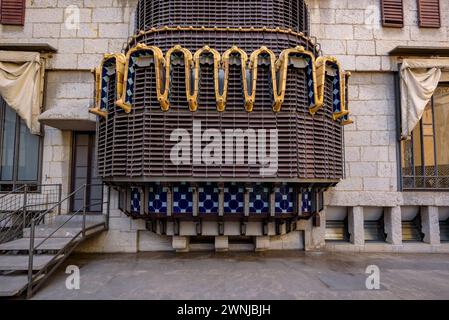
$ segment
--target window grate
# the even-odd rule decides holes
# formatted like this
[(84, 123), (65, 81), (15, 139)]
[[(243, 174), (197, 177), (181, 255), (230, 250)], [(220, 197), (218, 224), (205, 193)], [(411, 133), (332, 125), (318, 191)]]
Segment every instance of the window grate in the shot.
[(419, 123), (413, 131), (410, 140), (403, 141), (401, 147), (402, 189), (407, 191), (412, 190), (449, 190), (449, 135), (447, 134), (446, 125), (449, 120), (449, 105), (445, 102), (449, 94), (449, 85), (445, 84), (440, 84), (436, 90), (431, 101), (425, 109), (423, 116)]

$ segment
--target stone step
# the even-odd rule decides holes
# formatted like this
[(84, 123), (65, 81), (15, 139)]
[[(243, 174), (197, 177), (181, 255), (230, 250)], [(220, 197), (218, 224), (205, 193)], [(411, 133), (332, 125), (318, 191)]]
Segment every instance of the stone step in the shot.
[[(70, 218), (69, 224), (77, 223), (82, 223), (83, 219), (82, 213), (74, 216), (66, 215), (61, 215), (52, 217), (52, 223), (55, 224), (61, 224), (69, 220)], [(94, 224), (101, 223), (105, 221), (105, 216), (103, 215), (88, 215), (90, 214), (86, 215), (86, 224)]]
[[(0, 277), (0, 297), (12, 297), (17, 296), (24, 292), (27, 288), (28, 284), (28, 275), (5, 275)], [(44, 278), (45, 274), (42, 274), (38, 277), (33, 279), (33, 283), (35, 284), (40, 281)]]
[[(0, 271), (23, 271), (28, 270), (29, 259), (29, 255), (0, 255)], [(42, 269), (56, 256), (52, 255), (35, 255), (33, 261), (33, 270), (37, 271)], [(65, 255), (60, 255), (55, 261), (60, 259)]]
[[(35, 228), (35, 237), (40, 238), (45, 238), (50, 236), (53, 238), (71, 238), (75, 237), (78, 233), (82, 231), (82, 229), (78, 227), (74, 228), (68, 228), (64, 227), (57, 230), (59, 228), (52, 225), (43, 225), (45, 226), (40, 226)], [(30, 236), (30, 228), (26, 228), (23, 232), (23, 237), (25, 238), (29, 238)]]
[(21, 293), (26, 287), (28, 283), (28, 277), (25, 275), (11, 275), (7, 276), (0, 276), (0, 297), (12, 297), (17, 295)]
[[(75, 237), (78, 233), (82, 231), (82, 227), (80, 223), (74, 222), (69, 222), (57, 231), (57, 229), (61, 226), (57, 224), (43, 225), (35, 228), (35, 237), (39, 237), (43, 238), (51, 236), (53, 238), (71, 238)], [(103, 222), (99, 224), (95, 222), (86, 223), (86, 228), (96, 227), (86, 232), (87, 235), (91, 234), (104, 229), (104, 224)], [(30, 237), (30, 228), (26, 228), (23, 233), (23, 237), (26, 238)]]
[[(35, 238), (34, 244), (35, 250), (59, 250), (63, 248), (70, 242), (72, 238), (51, 238), (47, 239), (43, 238)], [(24, 238), (16, 240), (6, 243), (0, 245), (0, 251), (29, 251), (30, 242), (30, 238)]]
[(252, 252), (255, 250), (255, 246), (254, 244), (238, 243), (229, 243), (228, 248), (229, 246), (229, 251), (237, 251), (248, 252)]

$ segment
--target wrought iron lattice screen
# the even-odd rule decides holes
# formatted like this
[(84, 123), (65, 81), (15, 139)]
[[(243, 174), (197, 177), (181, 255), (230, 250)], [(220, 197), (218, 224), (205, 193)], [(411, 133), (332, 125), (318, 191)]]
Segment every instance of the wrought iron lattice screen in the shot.
[[(158, 177), (211, 178), (260, 178), (259, 166), (221, 164), (207, 166), (203, 164), (195, 166), (176, 165), (172, 163), (170, 156), (172, 149), (177, 142), (170, 140), (171, 133), (177, 129), (186, 129), (192, 137), (192, 121), (201, 121), (202, 130), (218, 129), (222, 132), (228, 130), (262, 128), (267, 130), (277, 129), (279, 133), (279, 166), (276, 178), (301, 179), (340, 179), (343, 175), (343, 131), (341, 125), (332, 119), (334, 110), (332, 105), (334, 88), (331, 77), (326, 78), (325, 105), (313, 118), (309, 113), (305, 69), (290, 68), (286, 97), (281, 112), (273, 114), (272, 88), (267, 65), (258, 69), (258, 88), (253, 112), (249, 113), (243, 108), (242, 83), (241, 73), (238, 66), (231, 67), (228, 105), (224, 113), (217, 112), (213, 84), (213, 68), (209, 65), (202, 69), (200, 84), (199, 109), (195, 112), (188, 111), (185, 100), (185, 66), (180, 62), (173, 67), (171, 74), (170, 108), (168, 112), (162, 112), (156, 98), (154, 64), (147, 67), (137, 67), (134, 78), (135, 90), (133, 108), (130, 114), (125, 114), (120, 108), (112, 107), (108, 113), (108, 118), (100, 122), (98, 146), (99, 158), (104, 160), (99, 167), (99, 173), (104, 177)], [(202, 140), (202, 149), (208, 143)]]
[(309, 31), (308, 20), (307, 6), (304, 1), (292, 0), (221, 0), (217, 1), (199, 0), (194, 1), (174, 0), (154, 0), (150, 1), (139, 1), (136, 13), (136, 30), (145, 30), (149, 28), (156, 28), (166, 26), (195, 26), (218, 27), (269, 27), (291, 29), (298, 31), (305, 32)]

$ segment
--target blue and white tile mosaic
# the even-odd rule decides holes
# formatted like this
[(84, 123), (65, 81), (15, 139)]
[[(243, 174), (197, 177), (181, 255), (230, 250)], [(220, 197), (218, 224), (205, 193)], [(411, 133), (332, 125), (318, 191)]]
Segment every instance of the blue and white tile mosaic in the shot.
[(158, 184), (153, 184), (149, 186), (148, 193), (148, 209), (150, 213), (161, 214), (167, 214), (168, 203), (167, 202), (167, 193), (162, 185), (157, 183)]
[(302, 193), (302, 213), (311, 213), (313, 209), (312, 204), (312, 200), (313, 194), (312, 189), (304, 189)]
[(109, 97), (108, 98), (109, 86), (109, 82), (111, 77), (116, 76), (116, 60), (115, 58), (111, 58), (103, 62), (101, 78), (102, 76), (101, 83), (101, 94), (100, 109), (102, 110), (106, 110), (108, 105)]
[(308, 98), (309, 106), (313, 106), (315, 103), (315, 92), (314, 88), (315, 88), (314, 84), (313, 75), (313, 62), (311, 58), (306, 56), (305, 60), (307, 64), (307, 72), (306, 70), (307, 78), (308, 94)]
[(207, 183), (199, 187), (198, 191), (199, 195), (199, 210), (200, 214), (212, 214), (210, 213), (218, 214), (219, 208), (219, 190), (216, 185), (211, 183)]
[(224, 190), (224, 213), (239, 214), (244, 213), (244, 188), (234, 183), (230, 184), (226, 184)]
[(262, 184), (255, 184), (249, 188), (249, 212), (258, 214), (269, 213), (270, 201), (269, 202), (270, 194), (270, 189), (266, 186)]
[(138, 62), (139, 59), (142, 58), (152, 57), (153, 53), (149, 51), (140, 50), (142, 51), (137, 51), (135, 52), (131, 55), (128, 70), (128, 76), (126, 86), (125, 104), (131, 104), (133, 103), (133, 99), (135, 82), (135, 75)]
[(139, 188), (132, 188), (131, 191), (131, 205), (130, 210), (132, 214), (141, 214), (141, 193)]
[(338, 71), (337, 71), (335, 77), (334, 75), (333, 84), (333, 111), (334, 113), (339, 112), (341, 111), (341, 107), (342, 103), (341, 98), (340, 77), (340, 75)]
[(173, 213), (176, 214), (193, 213), (193, 189), (187, 183), (183, 183), (173, 187)]
[(295, 189), (287, 184), (283, 184), (274, 188), (275, 195), (275, 214), (289, 214), (295, 212)]

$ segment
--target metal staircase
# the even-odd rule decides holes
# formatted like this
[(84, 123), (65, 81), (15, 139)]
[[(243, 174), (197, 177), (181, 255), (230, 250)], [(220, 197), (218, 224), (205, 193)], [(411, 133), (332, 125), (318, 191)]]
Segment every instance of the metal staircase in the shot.
[[(0, 197), (0, 297), (10, 297), (22, 295), (26, 292), (28, 298), (32, 297), (39, 288), (72, 252), (77, 246), (90, 237), (108, 229), (110, 193), (107, 188), (106, 201), (101, 201), (102, 208), (102, 214), (89, 214), (88, 207), (100, 204), (87, 203), (87, 188), (92, 186), (84, 185), (61, 200), (61, 185), (45, 185), (32, 188), (24, 186)], [(71, 201), (83, 193), (83, 206), (75, 212), (63, 214), (64, 208), (68, 208)]]

